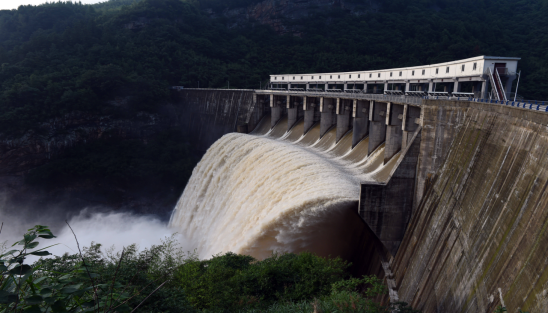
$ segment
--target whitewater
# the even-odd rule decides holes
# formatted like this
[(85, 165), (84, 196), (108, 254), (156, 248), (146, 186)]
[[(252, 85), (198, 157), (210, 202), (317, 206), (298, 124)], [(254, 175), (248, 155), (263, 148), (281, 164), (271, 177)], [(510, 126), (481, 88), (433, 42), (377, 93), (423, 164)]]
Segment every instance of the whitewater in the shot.
[(351, 149), (352, 132), (348, 133), (336, 143), (334, 128), (318, 139), (319, 124), (303, 135), (303, 122), (299, 123), (286, 133), (284, 120), (271, 130), (267, 119), (251, 134), (230, 133), (224, 136), (212, 145), (195, 168), (191, 177), (171, 216), (169, 226), (179, 232), (195, 247), (199, 257), (206, 258), (229, 251), (251, 255), (260, 259), (270, 256), (274, 252), (291, 252), (310, 251), (321, 255), (344, 256), (349, 253), (356, 238), (364, 226), (356, 213), (361, 182), (383, 180), (392, 168), (398, 155), (383, 165), (383, 145), (367, 157), (368, 138)]

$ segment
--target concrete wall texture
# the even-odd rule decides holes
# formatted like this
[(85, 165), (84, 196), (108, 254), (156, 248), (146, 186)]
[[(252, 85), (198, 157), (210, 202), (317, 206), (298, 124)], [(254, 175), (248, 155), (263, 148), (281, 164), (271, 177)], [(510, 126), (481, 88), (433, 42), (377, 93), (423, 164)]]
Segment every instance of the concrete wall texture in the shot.
[[(354, 109), (353, 125), (359, 134), (353, 137), (353, 144), (368, 133), (373, 148), (384, 142), (386, 146), (409, 146), (408, 151), (402, 151), (403, 162), (385, 185), (363, 185), (358, 213), (377, 237), (374, 245), (364, 241), (357, 249), (357, 257), (372, 258), (372, 251), (377, 251), (374, 263), (370, 258), (362, 270), (380, 274), (377, 259), (382, 258), (383, 270), (394, 301), (395, 296), (423, 312), (492, 312), (499, 306), (505, 306), (509, 311), (547, 312), (548, 271), (547, 228), (548, 182), (547, 147), (548, 143), (547, 114), (519, 108), (475, 102), (440, 100), (423, 100), (421, 107), (408, 106), (403, 108), (393, 104), (394, 114), (387, 110), (387, 104), (382, 102), (370, 103), (358, 100)], [(250, 132), (263, 116), (271, 111), (269, 96), (256, 94), (252, 91), (226, 90), (177, 91), (179, 98), (190, 113), (188, 122), (206, 148), (225, 133), (235, 131), (236, 125), (246, 125)], [(307, 98), (307, 106), (297, 99), (296, 121), (303, 114), (308, 127), (319, 121), (325, 131), (336, 124), (341, 127), (340, 134), (352, 124), (336, 110), (336, 99)], [(392, 129), (386, 132), (387, 118), (396, 135), (392, 141)], [(280, 105), (281, 115), (289, 115), (288, 107)], [(396, 133), (399, 116), (406, 121)]]
[(253, 90), (242, 90), (200, 89), (183, 89), (172, 91), (173, 99), (180, 104), (179, 108), (183, 113), (182, 115), (185, 120), (183, 123), (190, 132), (195, 141), (194, 145), (195, 149), (205, 151), (218, 139), (222, 136), (227, 133), (236, 131), (239, 125), (247, 125), (247, 130), (251, 132), (264, 115), (270, 113), (269, 98), (265, 96), (256, 95)]
[(547, 142), (547, 114), (522, 109), (475, 103), (432, 100), (424, 103), (421, 149), (418, 167), (418, 186), (415, 195), (422, 195), (397, 253), (390, 263), (400, 299), (425, 312), (492, 312), (499, 306), (505, 306), (509, 312), (527, 311), (532, 312), (547, 312), (547, 196)]

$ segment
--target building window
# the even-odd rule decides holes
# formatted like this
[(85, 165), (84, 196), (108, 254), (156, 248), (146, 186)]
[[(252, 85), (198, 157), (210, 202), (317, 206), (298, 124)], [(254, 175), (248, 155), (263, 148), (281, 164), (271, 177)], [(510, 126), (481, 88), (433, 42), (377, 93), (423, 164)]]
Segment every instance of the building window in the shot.
[(461, 71), (463, 72), (465, 69), (465, 65), (462, 65), (462, 67)]
[(425, 75), (425, 70), (422, 70), (422, 75)]
[(319, 76), (319, 79), (321, 79), (321, 76)]
[(312, 77), (311, 75), (311, 79), (314, 79), (313, 75)]
[(380, 77), (380, 73), (378, 73), (378, 77)]
[(295, 76), (294, 75), (293, 80), (295, 80)]
[(373, 77), (372, 76), (372, 74), (369, 74), (369, 78)]
[(358, 74), (358, 78), (360, 78), (360, 76), (362, 75)]
[(303, 76), (301, 76), (301, 80), (303, 80)]
[(332, 75), (330, 75), (330, 79), (332, 79)]
[(439, 70), (437, 67), (436, 72), (437, 75), (439, 71)]
[(393, 73), (391, 72), (390, 72), (390, 76), (391, 78)]
[(277, 80), (277, 77), (274, 77), (274, 80)]
[(446, 67), (446, 73), (449, 73), (449, 67)]
[(282, 77), (282, 80), (284, 80), (284, 77)]
[(338, 79), (340, 79), (340, 75), (338, 75)]
[(349, 78), (351, 78), (351, 75), (349, 75)]
[(402, 76), (402, 71), (400, 71), (399, 74), (399, 76)]
[(416, 71), (412, 71), (412, 76), (414, 76), (415, 72)]
[(476, 61), (473, 65), (473, 70), (476, 70), (477, 69), (477, 65)]

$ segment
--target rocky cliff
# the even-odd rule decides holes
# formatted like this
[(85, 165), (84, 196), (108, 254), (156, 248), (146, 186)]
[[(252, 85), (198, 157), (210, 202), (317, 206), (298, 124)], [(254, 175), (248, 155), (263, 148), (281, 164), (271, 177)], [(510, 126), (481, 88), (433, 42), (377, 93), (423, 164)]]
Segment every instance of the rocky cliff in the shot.
[(156, 132), (160, 128), (165, 128), (168, 122), (157, 114), (138, 113), (134, 118), (116, 118), (112, 116), (104, 116), (78, 112), (74, 112), (48, 121), (35, 130), (29, 130), (21, 136), (0, 134), (0, 177), (11, 175), (18, 176), (23, 175), (29, 170), (46, 163), (74, 146), (101, 139), (114, 137), (122, 139), (139, 138), (143, 139)]
[(127, 117), (118, 117), (78, 112), (74, 112), (45, 122), (34, 130), (30, 130), (21, 135), (0, 134), (0, 210), (5, 213), (10, 210), (14, 213), (25, 208), (31, 211), (38, 206), (43, 210), (77, 211), (85, 207), (98, 206), (110, 209), (127, 209), (146, 213), (159, 212), (163, 214), (173, 206), (157, 199), (167, 195), (137, 192), (117, 183), (105, 184), (90, 180), (86, 177), (81, 177), (67, 183), (59, 183), (56, 179), (55, 168), (51, 179), (37, 184), (29, 184), (26, 179), (30, 172), (63, 159), (66, 154), (91, 144), (109, 140), (121, 143), (129, 140), (145, 143), (162, 130), (178, 126), (177, 122), (163, 114), (140, 113)]

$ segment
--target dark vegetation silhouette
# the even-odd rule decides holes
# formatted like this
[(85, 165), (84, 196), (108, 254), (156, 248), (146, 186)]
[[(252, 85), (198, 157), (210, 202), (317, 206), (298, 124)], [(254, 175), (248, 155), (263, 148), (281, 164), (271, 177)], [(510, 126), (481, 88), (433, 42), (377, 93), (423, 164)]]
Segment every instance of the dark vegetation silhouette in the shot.
[[(78, 246), (78, 253), (53, 256), (46, 250), (52, 246), (38, 248), (42, 241), (56, 237), (47, 226), (36, 225), (7, 251), (0, 251), (0, 312), (192, 312), (312, 312), (365, 312), (378, 313), (401, 312), (417, 313), (403, 301), (383, 306), (377, 299), (387, 293), (382, 281), (374, 276), (354, 278), (347, 273), (348, 263), (338, 258), (326, 259), (309, 253), (293, 254), (276, 254), (260, 262), (249, 256), (228, 253), (215, 256), (208, 260), (199, 260), (196, 255), (183, 253), (173, 238), (166, 238), (162, 243), (140, 251), (134, 244), (116, 253), (113, 249), (102, 250), (100, 243), (80, 249), (76, 233), (72, 231)], [(47, 257), (30, 264), (24, 261), (30, 257)]]
[[(280, 18), (282, 22), (301, 33), (300, 37), (276, 34), (270, 27), (251, 21), (235, 28), (228, 28), (230, 18), (211, 18), (202, 11), (211, 7), (218, 11), (259, 2), (250, 0), (228, 1), (215, 0), (191, 1), (169, 0), (111, 1), (93, 6), (59, 2), (36, 6), (21, 6), (16, 10), (0, 12), (0, 132), (16, 132), (36, 128), (47, 119), (75, 111), (83, 111), (104, 114), (138, 111), (156, 112), (159, 103), (169, 100), (169, 86), (176, 85), (220, 88), (229, 85), (240, 88), (256, 88), (273, 73), (339, 71), (386, 68), (434, 63), (482, 55), (522, 56), (519, 65), (523, 72), (519, 93), (526, 98), (547, 100), (547, 1), (471, 1), (430, 0), (418, 1), (391, 0), (379, 2), (380, 9), (357, 16), (337, 7), (324, 10), (298, 20)], [(131, 95), (129, 106), (122, 108), (110, 105), (106, 101)]]

